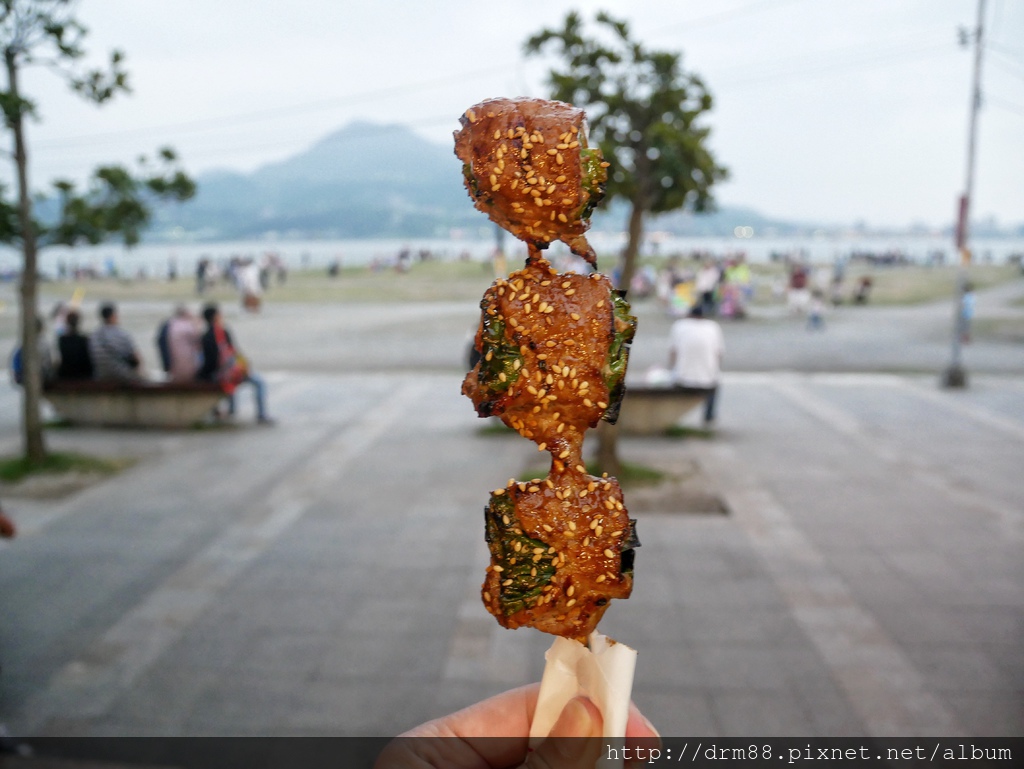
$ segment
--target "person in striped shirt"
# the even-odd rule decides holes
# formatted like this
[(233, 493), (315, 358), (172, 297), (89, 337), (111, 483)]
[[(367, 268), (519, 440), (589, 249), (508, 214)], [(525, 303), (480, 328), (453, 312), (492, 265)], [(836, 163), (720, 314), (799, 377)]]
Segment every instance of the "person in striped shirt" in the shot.
[(104, 303), (100, 309), (101, 326), (89, 338), (89, 352), (93, 363), (94, 379), (132, 383), (142, 381), (142, 361), (132, 337), (118, 324), (118, 315), (116, 307), (113, 303)]

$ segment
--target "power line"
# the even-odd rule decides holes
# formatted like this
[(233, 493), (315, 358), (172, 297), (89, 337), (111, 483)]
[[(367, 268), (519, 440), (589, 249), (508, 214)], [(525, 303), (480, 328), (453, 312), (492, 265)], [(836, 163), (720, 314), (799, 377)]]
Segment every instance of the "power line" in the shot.
[(1019, 78), (1024, 79), (1024, 69), (1015, 63), (1009, 62), (997, 57), (1002, 55), (995, 51), (996, 57), (990, 57), (991, 61), (1006, 72)]
[[(830, 48), (826, 51), (817, 51), (764, 61), (737, 65), (722, 70), (720, 74), (736, 72), (744, 74), (753, 69), (761, 69), (768, 65), (784, 65), (791, 64), (798, 68), (817, 68), (823, 65), (821, 61), (822, 56), (833, 56), (847, 54), (867, 54), (869, 59), (881, 55), (888, 55), (893, 51), (893, 46), (902, 46), (906, 43), (916, 42), (919, 36), (915, 35), (910, 39), (883, 41), (873, 41), (866, 44), (859, 43), (839, 48)], [(940, 43), (935, 42), (937, 48)], [(855, 59), (859, 61), (864, 59)]]
[[(95, 143), (108, 143), (128, 137), (160, 132), (194, 133), (281, 118), (291, 118), (299, 115), (383, 99), (427, 88), (439, 87), (509, 70), (521, 61), (432, 80), (372, 90), (340, 97), (265, 110), (159, 125), (40, 140), (35, 145), (37, 149), (51, 149), (65, 146)], [(701, 26), (723, 22), (735, 17), (744, 16), (802, 0), (765, 0), (739, 8), (713, 14), (659, 29), (664, 31), (683, 26)]]
[[(930, 44), (909, 50), (878, 52), (871, 56), (821, 65), (803, 66), (797, 69), (789, 68), (771, 72), (764, 72), (757, 76), (733, 81), (724, 80), (730, 88), (819, 77), (833, 72), (862, 67), (871, 67), (897, 60), (915, 57), (945, 48), (947, 44)], [(236, 141), (225, 144), (221, 141), (207, 147), (192, 147), (189, 151), (189, 161), (212, 155), (225, 156), (293, 146), (297, 152), (311, 146), (309, 141), (286, 140), (282, 141), (241, 144)], [(394, 124), (413, 129), (454, 122), (450, 116), (408, 120)], [(39, 142), (40, 149), (52, 157), (52, 150), (62, 148), (52, 143), (47, 145)], [(849, 48), (850, 51), (863, 50), (863, 46)], [(137, 129), (134, 134), (145, 133), (144, 129)], [(77, 147), (64, 145), (66, 149), (78, 149)], [(762, 63), (749, 68), (761, 68)], [(790, 57), (782, 62), (793, 61)], [(401, 86), (405, 89), (413, 86)]]
[(690, 20), (680, 22), (666, 26), (660, 26), (654, 36), (665, 34), (681, 29), (686, 29), (714, 25), (734, 18), (743, 17), (785, 5), (804, 1), (802, 0), (763, 0), (739, 8), (710, 14)]
[(1004, 100), (999, 97), (989, 94), (985, 94), (985, 102), (1017, 114), (1024, 115), (1024, 104), (1020, 104), (1006, 100)]
[[(420, 89), (443, 86), (496, 72), (507, 72), (510, 64), (498, 66), (457, 76), (449, 76), (422, 82), (372, 90), (337, 98), (266, 110), (172, 124), (39, 141), (35, 146), (41, 151), (84, 148), (83, 145), (108, 143), (132, 136), (142, 136), (159, 131), (175, 131), (179, 133), (199, 133), (281, 118), (292, 118), (303, 114), (382, 99)], [(909, 57), (915, 57), (946, 47), (945, 43), (913, 48), (909, 50), (879, 51), (877, 42), (868, 46), (858, 45), (826, 52), (830, 54), (869, 52), (874, 55), (824, 64), (812, 61), (806, 64), (765, 70), (765, 66), (795, 64), (806, 61), (808, 57), (790, 57), (746, 65), (741, 69), (760, 71), (754, 77), (723, 81), (731, 88), (776, 81), (815, 77), (835, 71), (874, 65)], [(694, 21), (710, 22), (785, 4), (777, 0), (749, 5), (741, 9), (710, 15)], [(233, 141), (227, 149), (234, 152), (294, 146), (296, 142), (277, 142), (243, 146)], [(402, 124), (412, 128), (448, 122), (452, 119), (432, 118), (428, 120), (410, 121)], [(201, 154), (222, 153), (219, 149), (199, 150)], [(190, 152), (195, 158), (196, 149)]]
[(988, 50), (993, 51), (1008, 57), (1024, 60), (1024, 49), (1015, 49), (999, 44), (988, 42), (986, 46)]
[(45, 140), (35, 143), (38, 148), (51, 148), (69, 144), (100, 142), (159, 131), (174, 131), (180, 133), (200, 132), (219, 127), (239, 125), (279, 117), (286, 117), (361, 103), (404, 94), (410, 91), (436, 87), (508, 70), (508, 65), (503, 65), (456, 76), (373, 90), (347, 96), (260, 111), (154, 126)]
[(765, 73), (748, 78), (724, 82), (730, 87), (738, 87), (768, 83), (775, 81), (808, 78), (816, 78), (837, 71), (863, 67), (869, 68), (879, 64), (883, 64), (902, 59), (920, 58), (944, 50), (948, 50), (948, 44), (931, 44), (914, 49), (885, 53), (856, 60), (812, 67), (807, 67), (794, 70)]
[[(292, 139), (241, 145), (237, 142), (221, 143), (190, 150), (186, 162), (213, 155), (223, 157), (228, 151), (237, 154), (290, 147), (294, 148), (296, 152), (303, 152), (324, 141), (325, 137), (312, 141)], [(394, 130), (400, 128), (412, 130), (449, 123), (454, 126), (458, 123), (450, 115), (445, 117), (438, 117), (420, 120), (392, 123), (382, 127), (380, 133), (385, 134), (390, 130)], [(350, 141), (355, 141), (363, 137), (345, 137), (333, 140), (339, 143)]]
[[(221, 159), (265, 151), (290, 149), (292, 154), (300, 154), (309, 150), (315, 145), (325, 141), (324, 137), (312, 141), (293, 138), (275, 141), (263, 141), (241, 145), (238, 141), (224, 140), (198, 148), (190, 147), (184, 157), (186, 165), (193, 163), (197, 160), (213, 156)], [(448, 116), (394, 123), (381, 127), (378, 133), (385, 134), (391, 130), (402, 128), (411, 130), (445, 124), (455, 125), (454, 118)], [(41, 153), (40, 164), (55, 162), (52, 154)], [(355, 141), (362, 137), (341, 137), (340, 141)], [(261, 166), (275, 161), (264, 158)]]

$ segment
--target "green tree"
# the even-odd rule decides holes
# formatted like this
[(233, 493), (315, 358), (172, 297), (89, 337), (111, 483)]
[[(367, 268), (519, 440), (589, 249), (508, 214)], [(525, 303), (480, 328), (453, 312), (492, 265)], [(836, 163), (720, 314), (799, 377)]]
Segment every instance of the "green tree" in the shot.
[(698, 212), (711, 209), (713, 184), (727, 177), (727, 170), (718, 164), (707, 145), (710, 128), (700, 122), (712, 105), (712, 97), (699, 76), (682, 69), (682, 53), (650, 50), (631, 38), (628, 24), (600, 11), (596, 17), (597, 32), (588, 36), (579, 13), (569, 12), (561, 29), (545, 29), (528, 39), (524, 47), (529, 56), (553, 49), (563, 63), (549, 72), (551, 98), (571, 103), (587, 111), (591, 142), (599, 145), (611, 166), (607, 189), (607, 200), (622, 199), (630, 205), (628, 236), (619, 286), (628, 287), (636, 266), (645, 216), (686, 208)]
[(5, 190), (0, 187), (0, 241), (20, 246), (23, 256), (20, 290), (20, 314), (23, 390), (22, 432), (25, 457), (30, 463), (40, 463), (47, 457), (40, 413), (42, 376), (37, 325), (38, 309), (37, 284), (39, 248), (52, 244), (98, 243), (119, 234), (128, 246), (138, 242), (142, 229), (149, 223), (152, 204), (161, 199), (186, 200), (195, 194), (195, 183), (177, 167), (173, 150), (160, 150), (161, 167), (153, 168), (142, 158), (134, 171), (117, 165), (97, 168), (85, 190), (79, 192), (72, 182), (60, 181), (53, 183), (61, 205), (57, 222), (44, 223), (34, 218), (25, 127), (27, 117), (36, 117), (35, 103), (21, 92), (20, 75), (25, 67), (38, 64), (47, 66), (64, 78), (75, 93), (99, 105), (129, 89), (121, 52), (113, 51), (107, 68), (85, 69), (78, 67), (85, 54), (82, 42), (88, 30), (74, 17), (71, 0), (0, 0), (0, 44), (7, 77), (6, 90), (0, 91), (0, 107), (13, 143), (12, 157), (17, 199), (9, 202)]
[[(717, 163), (707, 144), (711, 128), (701, 123), (705, 113), (712, 108), (712, 97), (700, 77), (683, 69), (681, 53), (650, 50), (630, 37), (629, 25), (602, 11), (596, 15), (596, 33), (588, 34), (579, 13), (569, 12), (560, 29), (545, 29), (526, 40), (525, 53), (535, 56), (553, 48), (562, 63), (548, 73), (552, 97), (587, 110), (591, 144), (597, 143), (611, 166), (607, 189), (607, 200), (622, 199), (630, 206), (627, 246), (622, 258), (619, 286), (628, 289), (635, 271), (646, 216), (685, 208), (698, 212), (709, 210), (713, 203), (711, 192), (714, 183), (727, 177), (727, 170)], [(602, 470), (617, 475), (621, 470), (616, 447), (616, 432), (609, 424), (600, 424), (597, 462)]]

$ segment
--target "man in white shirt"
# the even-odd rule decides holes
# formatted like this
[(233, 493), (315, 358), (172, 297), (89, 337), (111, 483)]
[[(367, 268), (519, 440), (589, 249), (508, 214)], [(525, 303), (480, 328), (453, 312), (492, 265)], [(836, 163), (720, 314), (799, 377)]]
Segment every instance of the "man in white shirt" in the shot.
[(704, 421), (706, 426), (713, 425), (715, 418), (715, 405), (724, 345), (722, 330), (717, 321), (703, 317), (703, 308), (699, 302), (692, 309), (688, 317), (675, 321), (670, 332), (669, 366), (676, 386), (707, 391), (705, 402)]

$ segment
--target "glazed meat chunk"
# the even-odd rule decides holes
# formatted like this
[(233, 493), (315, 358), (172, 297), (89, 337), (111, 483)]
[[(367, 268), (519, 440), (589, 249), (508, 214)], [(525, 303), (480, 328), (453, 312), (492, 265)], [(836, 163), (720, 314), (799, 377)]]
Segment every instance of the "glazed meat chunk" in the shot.
[(603, 196), (608, 168), (599, 150), (587, 148), (584, 111), (561, 102), (532, 99), (492, 99), (467, 110), (461, 119), (463, 128), (455, 134), (455, 153), (462, 160), (465, 183), (476, 207), (518, 238), (541, 249), (556, 240), (564, 241), (575, 253), (595, 264), (594, 252), (584, 237), (591, 211)]

